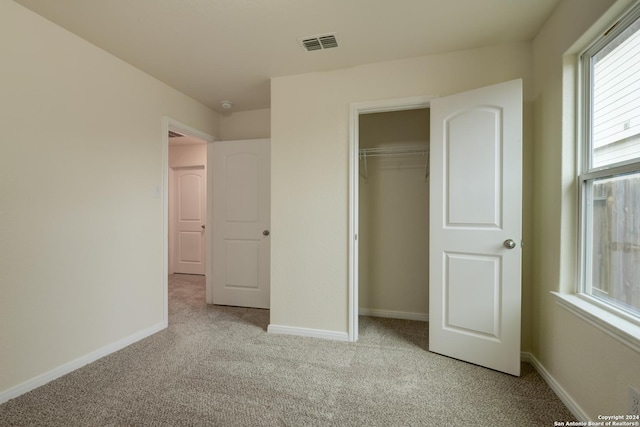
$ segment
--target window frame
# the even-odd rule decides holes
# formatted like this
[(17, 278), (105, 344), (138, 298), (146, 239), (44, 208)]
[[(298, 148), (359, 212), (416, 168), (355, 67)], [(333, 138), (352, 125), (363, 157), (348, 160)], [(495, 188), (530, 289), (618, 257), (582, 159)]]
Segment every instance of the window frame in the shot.
[(636, 2), (611, 24), (604, 33), (599, 35), (591, 44), (578, 55), (578, 81), (579, 87), (577, 101), (577, 113), (578, 126), (576, 150), (577, 154), (578, 218), (578, 283), (576, 289), (576, 296), (585, 301), (619, 318), (640, 326), (640, 315), (636, 315), (630, 311), (624, 310), (593, 295), (589, 292), (591, 288), (590, 275), (592, 264), (589, 254), (591, 253), (591, 239), (587, 237), (593, 230), (593, 224), (587, 203), (590, 184), (599, 179), (620, 176), (631, 173), (640, 173), (640, 158), (620, 162), (598, 167), (591, 167), (592, 146), (591, 142), (592, 134), (592, 91), (593, 59), (601, 50), (606, 48), (623, 32), (640, 17), (640, 2)]

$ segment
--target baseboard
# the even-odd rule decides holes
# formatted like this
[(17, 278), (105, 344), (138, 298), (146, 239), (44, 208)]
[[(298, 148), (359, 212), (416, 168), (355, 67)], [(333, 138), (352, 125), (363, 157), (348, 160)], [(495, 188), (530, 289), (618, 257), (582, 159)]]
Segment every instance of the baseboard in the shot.
[(409, 312), (395, 311), (375, 309), (365, 308), (359, 308), (359, 315), (368, 316), (401, 319), (408, 320), (429, 322), (429, 315), (420, 313)]
[(90, 353), (51, 370), (6, 390), (0, 392), (0, 404), (33, 390), (86, 365), (132, 344), (145, 338), (166, 328), (168, 323), (162, 322), (151, 327), (124, 338)]
[(573, 399), (560, 384), (545, 368), (533, 354), (528, 352), (521, 352), (521, 360), (532, 365), (549, 386), (565, 405), (578, 421), (587, 422), (590, 420), (586, 413)]
[(348, 341), (348, 333), (342, 332), (306, 328), (277, 325), (270, 324), (267, 329), (268, 333), (300, 336), (318, 338), (339, 341)]

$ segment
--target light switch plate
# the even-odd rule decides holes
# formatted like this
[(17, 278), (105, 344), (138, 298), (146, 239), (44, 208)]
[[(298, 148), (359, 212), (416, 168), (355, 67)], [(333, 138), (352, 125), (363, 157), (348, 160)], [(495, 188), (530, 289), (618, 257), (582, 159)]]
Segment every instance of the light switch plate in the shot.
[(160, 198), (161, 196), (161, 190), (160, 185), (155, 184), (152, 188), (152, 197), (155, 198)]

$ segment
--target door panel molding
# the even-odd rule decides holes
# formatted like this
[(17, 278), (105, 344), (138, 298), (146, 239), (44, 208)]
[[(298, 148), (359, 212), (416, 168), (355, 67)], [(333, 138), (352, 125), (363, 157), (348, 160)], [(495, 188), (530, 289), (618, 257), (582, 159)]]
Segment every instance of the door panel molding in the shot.
[[(502, 170), (496, 166), (502, 164), (503, 140), (501, 131), (503, 120), (503, 108), (496, 106), (481, 106), (470, 108), (446, 118), (443, 123), (445, 140), (443, 177), (445, 181), (447, 199), (445, 221), (445, 227), (471, 227), (502, 228), (501, 210), (502, 190), (501, 182)], [(470, 127), (474, 129), (475, 137), (473, 141), (458, 135)], [(477, 144), (478, 142), (486, 144), (481, 151), (473, 147), (475, 156), (469, 156), (470, 149), (469, 144)], [(494, 187), (493, 195), (482, 190), (489, 187)], [(454, 197), (458, 194), (464, 194), (465, 197)], [(468, 209), (469, 204), (473, 205), (475, 209)], [(484, 170), (478, 170), (479, 164)]]
[[(461, 332), (487, 339), (500, 340), (501, 332), (501, 321), (500, 299), (502, 282), (500, 274), (502, 260), (501, 256), (446, 251), (442, 254), (445, 260), (444, 264), (443, 297), (443, 327), (448, 330)], [(482, 282), (485, 286), (477, 286), (467, 287), (468, 283), (476, 283)], [(485, 310), (478, 310), (478, 306), (483, 304)]]

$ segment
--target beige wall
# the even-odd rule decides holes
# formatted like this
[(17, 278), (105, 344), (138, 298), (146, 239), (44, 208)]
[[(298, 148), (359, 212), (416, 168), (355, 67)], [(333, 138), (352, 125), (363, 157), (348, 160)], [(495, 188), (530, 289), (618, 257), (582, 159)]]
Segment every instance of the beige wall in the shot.
[(534, 92), (534, 162), (535, 166), (534, 217), (534, 303), (532, 353), (570, 397), (577, 408), (591, 419), (596, 420), (598, 415), (627, 414), (628, 385), (640, 386), (640, 355), (569, 312), (555, 303), (551, 291), (572, 291), (576, 284), (577, 218), (575, 168), (575, 56), (565, 56), (566, 52), (574, 53), (583, 48), (594, 33), (575, 44), (596, 21), (601, 20), (596, 26), (602, 32), (608, 28), (603, 22), (609, 22), (627, 1), (617, 3), (610, 12), (606, 12), (612, 1), (563, 0), (533, 43), (535, 79)]
[(220, 115), (220, 140), (234, 140), (253, 139), (270, 138), (271, 134), (271, 109), (261, 109), (248, 111), (227, 113)]
[[(341, 70), (297, 75), (272, 79), (272, 268), (271, 281), (272, 291), (271, 324), (343, 332), (348, 330), (348, 187), (349, 105), (355, 102), (425, 95), (446, 95), (518, 78), (524, 78), (525, 100), (530, 100), (531, 84), (531, 52), (529, 43), (508, 45), (360, 66)], [(530, 158), (525, 158), (525, 198), (530, 198), (530, 182), (526, 177), (531, 168)], [(528, 322), (523, 322), (523, 344), (528, 349)], [(530, 129), (528, 112), (525, 116), (525, 131)], [(525, 134), (525, 145), (530, 144), (530, 136)], [(530, 226), (525, 216), (525, 228)], [(525, 276), (525, 288), (529, 285)]]
[(11, 1), (0, 2), (0, 126), (2, 130), (0, 162), (0, 362), (0, 393), (114, 343), (162, 326), (164, 319), (163, 258), (163, 202), (156, 192), (163, 186), (163, 115), (216, 136), (218, 114)]
[[(425, 177), (425, 164), (428, 156), (418, 155), (387, 156), (367, 158), (367, 175), (365, 180), (364, 160), (360, 160), (359, 197), (359, 297), (360, 313), (389, 316), (426, 319), (428, 314), (428, 272), (429, 184)], [(429, 109), (407, 111), (361, 114), (359, 120), (359, 148), (423, 145), (429, 145)]]
[(570, 138), (572, 126), (571, 95), (570, 74), (563, 74), (563, 55), (613, 2), (609, 0), (564, 0), (530, 47), (529, 43), (509, 45), (354, 67), (349, 69), (276, 78), (272, 82), (272, 109), (238, 113), (220, 118), (212, 111), (10, 1), (0, 1), (0, 123), (3, 131), (0, 147), (0, 343), (0, 375), (0, 393), (68, 362), (163, 323), (162, 200), (155, 197), (155, 187), (162, 185), (162, 118), (164, 114), (220, 139), (240, 139), (270, 136), (272, 125), (272, 324), (347, 332), (348, 167), (349, 104), (354, 102), (420, 95), (445, 95), (521, 77), (525, 78), (523, 345), (588, 416), (625, 413), (629, 385), (640, 386), (640, 355), (555, 304), (549, 292), (572, 288), (575, 282), (575, 227), (574, 144)]
[(179, 145), (169, 145), (169, 167), (178, 167), (200, 165), (207, 165), (207, 146), (206, 142), (201, 144)]

